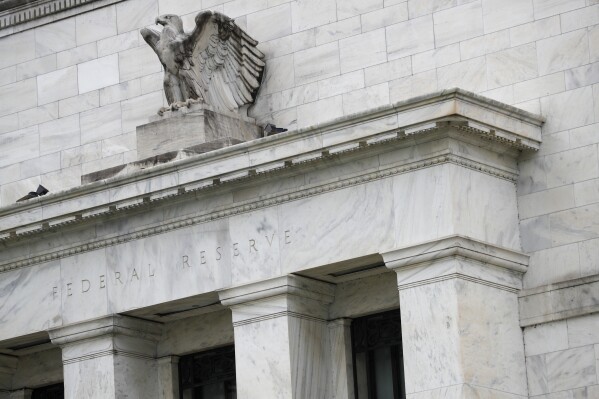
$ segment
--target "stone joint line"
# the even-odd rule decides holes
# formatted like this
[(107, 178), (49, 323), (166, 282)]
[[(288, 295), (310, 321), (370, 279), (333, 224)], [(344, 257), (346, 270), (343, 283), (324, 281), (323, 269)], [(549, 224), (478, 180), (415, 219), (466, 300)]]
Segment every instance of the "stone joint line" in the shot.
[(292, 317), (312, 321), (323, 323), (327, 323), (327, 320), (320, 318), (299, 313), (290, 311), (282, 311), (275, 313), (271, 314), (252, 318), (241, 321), (233, 322), (233, 326), (236, 327), (254, 323), (283, 317)]

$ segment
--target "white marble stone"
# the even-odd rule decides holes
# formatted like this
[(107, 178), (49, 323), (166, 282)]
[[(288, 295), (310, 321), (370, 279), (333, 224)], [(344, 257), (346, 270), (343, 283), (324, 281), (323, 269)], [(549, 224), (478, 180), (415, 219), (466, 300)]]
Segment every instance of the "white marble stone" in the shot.
[(534, 17), (533, 5), (532, 1), (508, 0), (483, 0), (482, 2), (485, 33), (493, 32), (520, 25), (527, 22), (533, 21)]
[(100, 57), (133, 48), (139, 45), (140, 34), (136, 31), (131, 31), (117, 35), (108, 37), (97, 42), (97, 55)]
[[(2, 299), (0, 307), (0, 320), (4, 326), (0, 331), (0, 336), (2, 340), (29, 334), (38, 331), (42, 331), (62, 325), (62, 316), (60, 302), (60, 262), (50, 262), (40, 265), (4, 273), (0, 286), (0, 295)], [(29, 286), (29, 290), (21, 291)]]
[[(454, 43), (469, 39), (483, 34), (483, 8), (481, 2), (475, 1), (473, 2), (467, 2), (466, 4), (437, 12), (433, 14), (435, 41), (435, 47), (442, 47)], [(469, 23), (461, 23), (466, 19)]]
[(455, 87), (459, 87), (476, 92), (484, 91), (488, 89), (487, 72), (487, 62), (485, 57), (479, 57), (442, 67), (437, 69), (438, 84), (439, 89)]
[(54, 102), (35, 108), (19, 112), (18, 116), (19, 118), (19, 128), (24, 128), (39, 124), (53, 120), (59, 118), (59, 111), (58, 102)]
[(417, 73), (455, 63), (460, 61), (460, 48), (458, 43), (421, 53), (412, 56), (412, 68), (414, 73)]
[(79, 91), (80, 94), (99, 89), (119, 83), (119, 62), (117, 54), (107, 56), (91, 61), (86, 62), (78, 65), (78, 71)]
[(36, 79), (32, 78), (26, 80), (3, 86), (0, 95), (0, 115), (4, 116), (10, 114), (36, 107), (38, 104)]
[(306, 50), (295, 53), (293, 57), (294, 61), (295, 79), (297, 85), (313, 82), (340, 74), (340, 70), (339, 47), (337, 42), (326, 44)]
[(400, 3), (383, 8), (367, 13), (363, 13), (360, 17), (361, 19), (362, 31), (365, 32), (405, 21), (408, 19), (408, 11), (407, 2), (400, 2)]
[(385, 41), (385, 30), (381, 28), (356, 36), (345, 39), (339, 41), (339, 51), (341, 72), (344, 73), (382, 63), (387, 62), (387, 51)]
[(125, 2), (116, 5), (116, 16), (118, 34), (153, 24), (155, 19), (158, 15), (158, 0), (134, 0)]
[(57, 67), (60, 69), (68, 67), (77, 64), (95, 59), (98, 57), (98, 48), (96, 42), (93, 42), (88, 44), (82, 45), (68, 50), (62, 51), (56, 54), (57, 60)]
[(0, 159), (0, 166), (6, 166), (20, 162), (29, 159), (39, 157), (40, 153), (39, 138), (39, 133), (37, 125), (32, 127), (0, 135), (0, 150), (3, 155)]
[[(393, 81), (403, 77), (412, 75), (412, 65), (410, 57), (403, 58), (376, 65), (365, 69), (364, 72), (365, 85), (369, 86), (385, 82), (386, 81)], [(436, 74), (434, 80), (436, 88)], [(428, 92), (433, 90), (424, 89)]]
[(76, 30), (75, 18), (69, 18), (50, 24), (39, 27), (35, 29), (35, 48), (36, 56), (39, 57), (47, 55), (71, 48), (76, 46), (76, 38), (75, 34)]
[(292, 30), (291, 21), (291, 5), (287, 3), (250, 14), (247, 18), (247, 31), (255, 40), (262, 41), (271, 40), (291, 34)]
[(62, 118), (39, 125), (39, 138), (40, 154), (47, 154), (78, 146), (79, 146), (81, 141), (80, 136), (80, 132), (79, 115), (76, 114), (68, 117)]
[(334, 22), (337, 18), (336, 2), (331, 0), (300, 0), (291, 3), (292, 23), (292, 30), (294, 33), (329, 23)]
[(314, 29), (314, 33), (316, 45), (319, 45), (342, 39), (352, 36), (359, 35), (362, 31), (361, 27), (360, 16), (344, 19), (338, 22), (320, 26)]
[(117, 35), (116, 16), (116, 7), (114, 6), (103, 7), (88, 13), (81, 14), (76, 17), (76, 38), (78, 46), (92, 42), (98, 41), (105, 38)]
[(0, 52), (3, 54), (11, 54), (11, 57), (2, 57), (0, 64), (0, 68), (5, 68), (12, 65), (32, 60), (36, 57), (35, 46), (35, 35), (33, 30), (28, 30), (23, 32), (18, 33), (0, 38)]
[(87, 144), (99, 140), (120, 135), (122, 133), (121, 122), (121, 104), (119, 103), (109, 105), (93, 109), (80, 114), (81, 138), (81, 144)]
[(536, 43), (537, 49), (539, 68), (539, 74), (544, 75), (563, 70), (583, 65), (589, 63), (589, 44), (586, 30), (582, 29), (573, 32), (550, 38), (540, 40)]
[(48, 103), (77, 95), (78, 94), (77, 67), (73, 66), (42, 75), (37, 76), (38, 105), (42, 105)]
[(564, 1), (554, 0), (533, 0), (534, 10), (536, 18), (544, 18), (550, 16), (559, 14), (567, 11), (585, 6), (585, 1), (581, 0)]
[(505, 30), (480, 36), (467, 40), (459, 42), (461, 58), (463, 60), (474, 58), (487, 54), (495, 53), (495, 52), (510, 48), (510, 35), (508, 31)]
[(396, 59), (424, 51), (430, 50), (434, 48), (433, 20), (431, 15), (413, 19), (390, 26), (386, 28), (386, 39), (388, 58), (390, 60)]
[(33, 77), (42, 74), (56, 70), (56, 54), (52, 54), (47, 56), (43, 57), (17, 65), (16, 70), (16, 80), (21, 80)]
[(118, 57), (119, 76), (121, 81), (122, 82), (141, 77), (151, 73), (157, 72), (161, 70), (161, 66), (157, 59), (155, 54), (149, 46), (142, 46), (119, 52)]
[(488, 88), (491, 89), (535, 78), (537, 77), (537, 60), (536, 49), (534, 45), (525, 45), (491, 54), (487, 56), (487, 70)]

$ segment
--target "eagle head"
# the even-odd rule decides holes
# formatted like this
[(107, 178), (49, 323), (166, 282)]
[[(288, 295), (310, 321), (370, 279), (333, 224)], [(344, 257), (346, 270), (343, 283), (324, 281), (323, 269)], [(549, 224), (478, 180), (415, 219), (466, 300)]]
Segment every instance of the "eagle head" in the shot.
[(156, 18), (155, 23), (162, 25), (166, 28), (166, 27), (170, 27), (174, 29), (177, 33), (183, 33), (183, 24), (181, 19), (179, 16), (172, 14), (166, 14), (160, 16)]

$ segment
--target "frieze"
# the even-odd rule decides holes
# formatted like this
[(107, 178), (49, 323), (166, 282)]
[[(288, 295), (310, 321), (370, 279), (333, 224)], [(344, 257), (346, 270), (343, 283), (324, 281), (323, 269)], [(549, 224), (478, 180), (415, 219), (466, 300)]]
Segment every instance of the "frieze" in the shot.
[[(244, 242), (233, 242), (228, 245), (220, 244), (210, 249), (199, 250), (199, 256), (194, 258), (187, 254), (181, 254), (174, 270), (184, 270), (205, 265), (209, 262), (220, 262), (224, 260), (223, 254), (228, 251), (231, 258), (241, 256), (241, 250), (250, 254), (271, 249), (274, 242), (278, 235), (276, 231), (271, 234), (267, 234), (259, 238), (255, 237), (249, 238)], [(96, 275), (63, 282), (61, 287), (54, 285), (51, 291), (53, 300), (60, 300), (62, 291), (66, 300), (73, 297), (75, 293), (84, 295), (94, 291), (106, 289), (109, 279), (106, 273)], [(142, 265), (134, 265), (110, 271), (114, 286), (126, 289), (132, 284), (161, 277), (152, 263)], [(283, 245), (292, 245), (291, 229), (287, 229), (280, 233)]]
[[(448, 154), (365, 174), (330, 183), (314, 186), (288, 194), (276, 194), (257, 201), (250, 201), (232, 206), (228, 208), (198, 216), (183, 218), (160, 225), (115, 237), (95, 241), (42, 255), (29, 257), (16, 261), (8, 262), (0, 265), (0, 273), (67, 257), (155, 235), (165, 233), (169, 231), (209, 222), (296, 200), (377, 180), (445, 163), (451, 163), (462, 167), (466, 167), (516, 184), (517, 175), (513, 173), (481, 163), (465, 159), (453, 154)], [(128, 209), (150, 206), (151, 201), (139, 201), (135, 204), (129, 205)], [(195, 189), (194, 191), (198, 191), (214, 189), (215, 185)], [(109, 212), (116, 212), (116, 208), (111, 208)], [(74, 217), (69, 223), (76, 223)], [(348, 152), (363, 148), (362, 147), (352, 150), (345, 150)], [(191, 192), (182, 190), (181, 194)], [(255, 178), (260, 174), (248, 177)], [(226, 184), (222, 182), (215, 186)], [(378, 144), (385, 144), (381, 140)], [(98, 214), (93, 217), (103, 216)]]
[[(339, 157), (361, 151), (371, 150), (378, 146), (384, 146), (417, 135), (434, 133), (445, 127), (450, 123), (460, 131), (467, 134), (475, 134), (488, 140), (502, 142), (504, 139), (491, 130), (486, 131), (471, 127), (464, 121), (454, 125), (453, 122), (446, 122), (442, 121), (425, 126), (415, 127), (408, 132), (401, 130), (390, 136), (388, 133), (375, 136), (367, 141), (356, 141), (352, 147), (345, 146), (343, 150), (337, 151), (325, 149), (317, 155), (308, 159), (285, 161), (284, 166), (280, 166), (258, 172), (254, 169), (248, 170), (246, 175), (240, 176), (237, 171), (231, 174), (236, 177), (230, 178), (222, 176), (217, 179), (211, 178), (209, 184), (198, 186), (198, 182), (190, 183), (173, 191), (173, 189), (166, 190), (166, 194), (157, 193), (150, 196), (138, 197), (107, 206), (94, 212), (89, 212), (85, 217), (81, 214), (64, 216), (62, 219), (31, 226), (20, 232), (13, 231), (0, 237), (0, 242), (9, 241), (42, 233), (48, 230), (81, 223), (90, 222), (95, 218), (119, 213), (169, 200), (175, 197), (215, 189), (227, 184), (232, 184), (251, 180), (271, 178), (282, 170), (317, 163), (334, 156)], [(477, 162), (451, 155), (448, 161), (492, 175), (496, 177), (516, 182), (517, 177), (515, 173), (490, 166), (481, 162)], [(520, 142), (513, 141), (503, 144), (510, 144), (517, 149), (530, 149)], [(265, 205), (256, 205), (257, 208), (273, 205), (267, 200)], [(414, 168), (414, 163), (407, 169), (396, 173), (403, 173)], [(334, 188), (327, 188), (327, 185), (323, 185), (321, 190), (328, 191)], [(4, 271), (4, 265), (0, 265), (0, 272)], [(253, 204), (259, 204), (264, 201), (258, 201)], [(296, 198), (305, 196), (301, 195)]]

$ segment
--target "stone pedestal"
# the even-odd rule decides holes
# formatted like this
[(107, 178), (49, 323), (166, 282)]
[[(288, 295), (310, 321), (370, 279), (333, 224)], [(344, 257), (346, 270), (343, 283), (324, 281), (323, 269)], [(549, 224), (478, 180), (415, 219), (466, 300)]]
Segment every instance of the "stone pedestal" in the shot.
[(155, 397), (158, 390), (158, 376), (155, 358), (156, 352), (156, 345), (161, 333), (161, 324), (120, 316), (109, 316), (104, 318), (50, 331), (52, 343), (60, 345), (62, 351), (65, 393), (65, 399), (104, 399), (117, 398), (140, 399)]
[(382, 254), (386, 265), (397, 273), (401, 314), (404, 365), (407, 398), (414, 399), (437, 397), (456, 399), (484, 398), (511, 399), (528, 397), (522, 332), (519, 326), (517, 292), (521, 287), (521, 277), (526, 269), (527, 255), (457, 236)]
[(219, 292), (222, 304), (231, 307), (234, 327), (237, 389), (237, 397), (245, 399), (294, 399), (330, 397), (326, 392), (329, 370), (328, 325), (326, 321), (328, 304), (333, 300), (334, 287), (330, 284), (296, 276), (286, 276), (234, 288)]
[(192, 149), (196, 152), (205, 152), (246, 141), (262, 137), (262, 129), (255, 124), (253, 120), (239, 115), (217, 111), (206, 105), (193, 104), (188, 108), (183, 108), (176, 111), (170, 111), (155, 121), (137, 127), (137, 147), (138, 161), (169, 152), (185, 149)]

